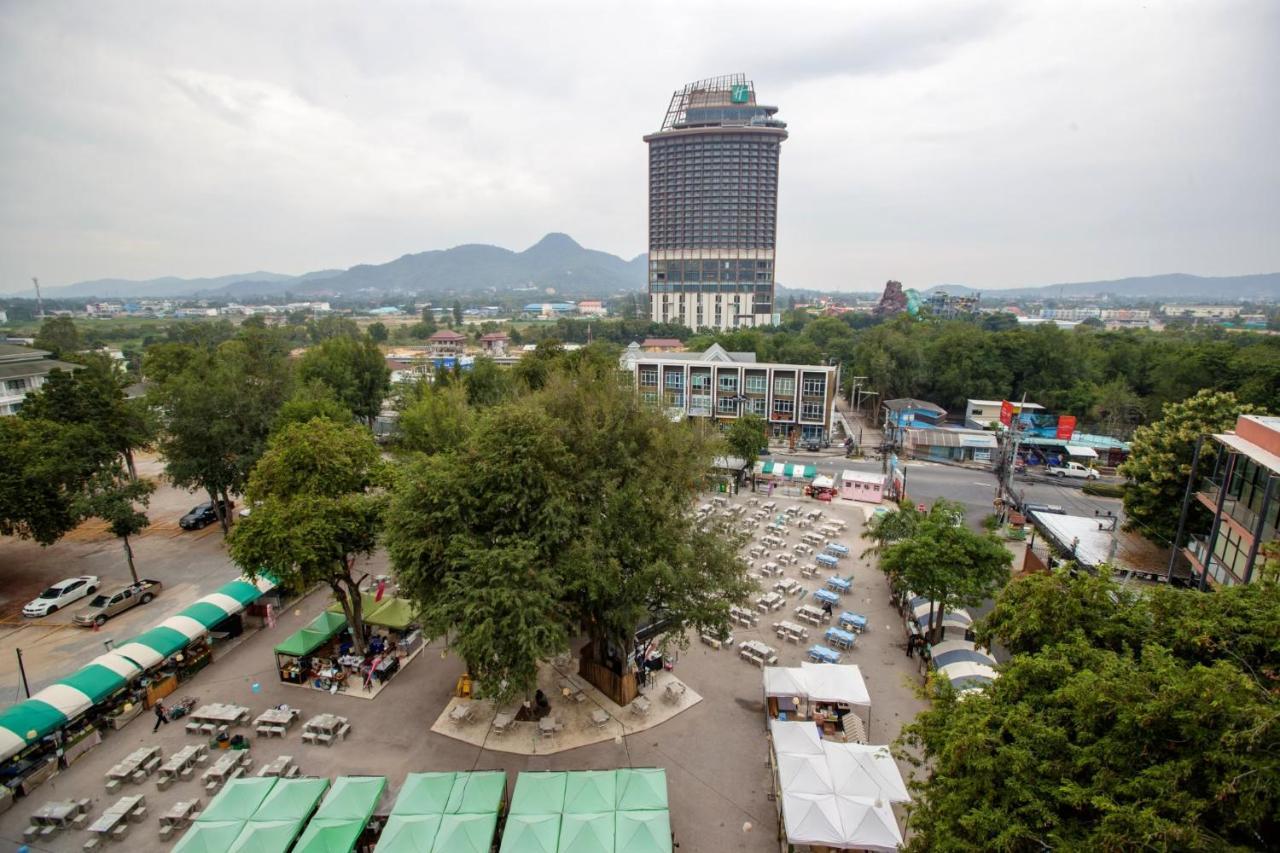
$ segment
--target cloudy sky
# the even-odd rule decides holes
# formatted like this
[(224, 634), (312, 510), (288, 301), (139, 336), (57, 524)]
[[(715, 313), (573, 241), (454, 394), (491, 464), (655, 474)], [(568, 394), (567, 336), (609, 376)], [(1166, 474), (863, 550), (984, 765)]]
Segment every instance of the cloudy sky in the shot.
[(78, 2), (4, 0), (0, 19), (0, 292), (99, 277), (207, 276), (261, 269), (290, 273), (388, 260), (406, 253), (476, 241), (522, 249), (549, 231), (566, 231), (584, 245), (631, 257), (646, 249), (646, 152), (641, 136), (658, 128), (672, 90), (690, 80), (741, 70), (791, 127), (781, 163), (779, 279), (793, 286), (870, 290), (895, 277), (915, 288), (955, 281), (985, 288), (1173, 272), (1226, 275), (1280, 270), (1280, 4), (1269, 0), (1038, 0), (1034, 2), (626, 2), (552, 3)]

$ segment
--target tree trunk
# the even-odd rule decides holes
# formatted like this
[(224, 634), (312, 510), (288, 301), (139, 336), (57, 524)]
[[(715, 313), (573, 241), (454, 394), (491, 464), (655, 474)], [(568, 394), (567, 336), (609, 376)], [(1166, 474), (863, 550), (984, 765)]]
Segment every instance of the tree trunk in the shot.
[(363, 655), (366, 649), (366, 634), (363, 619), (363, 603), (359, 593), (358, 582), (351, 577), (351, 559), (348, 557), (343, 559), (343, 571), (330, 578), (329, 584), (342, 609), (347, 620), (356, 654)]
[(228, 511), (231, 505), (230, 498), (225, 488), (220, 491), (221, 496), (220, 500), (215, 500), (214, 505), (216, 515), (223, 530), (224, 535), (229, 532), (230, 522)]
[(133, 554), (129, 540), (128, 535), (121, 536), (123, 546), (132, 580), (135, 585), (139, 583), (139, 578), (135, 566)]
[(130, 480), (136, 482), (137, 480), (137, 473), (132, 448), (125, 447), (123, 451), (123, 455), (126, 465), (126, 469)]

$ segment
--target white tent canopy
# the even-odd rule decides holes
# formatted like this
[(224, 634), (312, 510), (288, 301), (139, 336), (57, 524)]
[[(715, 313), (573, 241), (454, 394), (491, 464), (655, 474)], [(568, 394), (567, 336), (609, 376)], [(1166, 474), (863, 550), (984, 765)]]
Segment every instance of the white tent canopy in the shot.
[(764, 690), (767, 697), (792, 697), (814, 701), (870, 707), (870, 697), (859, 668), (855, 665), (813, 664), (805, 661), (800, 668), (776, 667), (765, 667), (763, 671)]
[(1067, 454), (1072, 457), (1097, 458), (1098, 456), (1097, 452), (1092, 448), (1084, 445), (1072, 444), (1068, 443), (1065, 447)]
[(980, 686), (993, 681), (998, 677), (998, 673), (991, 667), (976, 663), (966, 661), (949, 664), (938, 668), (938, 672), (958, 688), (969, 686)]
[[(909, 801), (904, 781), (887, 747), (835, 743), (817, 740), (816, 726), (809, 722), (786, 722), (774, 720), (770, 725), (779, 777), (784, 825), (788, 841), (793, 844), (825, 845), (838, 848), (893, 851), (902, 843), (902, 837), (889, 803)], [(804, 752), (789, 752), (791, 745), (796, 746)], [(812, 752), (815, 743), (820, 747), (820, 755)]]
[(812, 486), (815, 488), (824, 488), (829, 489), (834, 488), (835, 482), (830, 476), (821, 475), (812, 480)]

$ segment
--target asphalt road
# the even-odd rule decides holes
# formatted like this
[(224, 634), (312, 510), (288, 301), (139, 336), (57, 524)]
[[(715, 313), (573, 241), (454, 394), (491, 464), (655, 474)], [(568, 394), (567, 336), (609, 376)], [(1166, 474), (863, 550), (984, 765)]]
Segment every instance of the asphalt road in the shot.
[[(929, 505), (941, 497), (966, 505), (966, 520), (975, 529), (979, 529), (983, 519), (993, 512), (993, 500), (997, 493), (997, 480), (993, 472), (923, 461), (906, 461), (905, 465), (907, 493), (913, 501)], [(1076, 515), (1115, 514), (1123, 521), (1122, 508), (1120, 499), (1103, 498), (1085, 495), (1077, 481), (1067, 480), (1062, 481), (1034, 474), (1017, 476), (1013, 485), (1027, 501), (1061, 506), (1066, 513)], [(820, 473), (835, 476), (845, 469), (880, 473), (883, 464), (878, 461), (857, 461), (826, 453), (799, 453), (772, 456), (772, 460), (816, 466)]]

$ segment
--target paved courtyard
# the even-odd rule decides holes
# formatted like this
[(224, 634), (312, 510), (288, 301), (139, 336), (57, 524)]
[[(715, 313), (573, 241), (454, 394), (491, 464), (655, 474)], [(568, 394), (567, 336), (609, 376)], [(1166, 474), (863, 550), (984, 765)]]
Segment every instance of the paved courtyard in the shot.
[[(281, 754), (294, 756), (304, 775), (376, 774), (389, 778), (385, 806), (392, 801), (405, 775), (411, 771), (490, 769), (507, 770), (510, 785), (520, 770), (576, 769), (657, 766), (668, 770), (673, 831), (682, 851), (776, 851), (777, 821), (769, 777), (760, 668), (739, 658), (736, 647), (710, 648), (696, 639), (680, 654), (673, 673), (702, 699), (646, 730), (551, 754), (525, 755), (489, 749), (432, 731), (464, 668), (437, 644), (415, 659), (372, 701), (297, 689), (276, 681), (272, 645), (307, 623), (328, 601), (328, 592), (318, 590), (282, 614), (274, 628), (253, 634), (212, 664), (175, 694), (249, 706), (254, 714), (283, 702), (302, 709), (304, 719), (328, 711), (351, 719), (351, 737), (332, 746), (302, 744), (297, 726), (283, 739), (253, 739), (254, 771)], [(858, 537), (867, 511), (862, 505), (795, 501), (774, 495), (781, 510), (794, 501), (847, 521), (849, 530), (840, 538), (855, 555), (840, 562), (839, 573), (853, 578), (853, 593), (844, 595), (843, 606), (868, 616), (869, 628), (843, 662), (860, 664), (872, 701), (870, 743), (889, 743), (924, 704), (914, 693), (920, 681), (915, 660), (905, 657), (901, 621), (890, 605), (886, 582), (862, 553), (865, 543)], [(149, 816), (119, 849), (159, 852), (172, 843), (159, 841), (157, 815), (179, 800), (203, 793), (198, 775), (160, 792), (152, 780), (108, 795), (104, 787), (105, 770), (142, 744), (158, 744), (166, 756), (197, 739), (173, 724), (152, 735), (150, 716), (144, 716), (117, 732), (0, 818), (0, 836), (16, 848), (32, 811), (47, 800), (91, 797), (95, 816), (122, 794), (146, 793)], [(811, 642), (820, 642), (821, 629), (813, 628), (810, 643), (788, 644), (775, 638), (770, 623), (791, 617), (800, 600), (792, 597), (782, 611), (761, 615), (759, 627), (734, 630), (735, 640), (757, 639), (778, 649), (780, 665), (798, 665)], [(32, 850), (79, 851), (88, 833), (74, 829), (38, 843)], [(550, 693), (554, 714), (577, 714), (558, 693)], [(138, 608), (145, 616), (138, 631), (163, 619), (164, 612)], [(785, 569), (785, 577), (798, 579), (801, 562)], [(825, 577), (801, 582), (811, 591)], [(663, 699), (650, 692), (655, 709)]]

